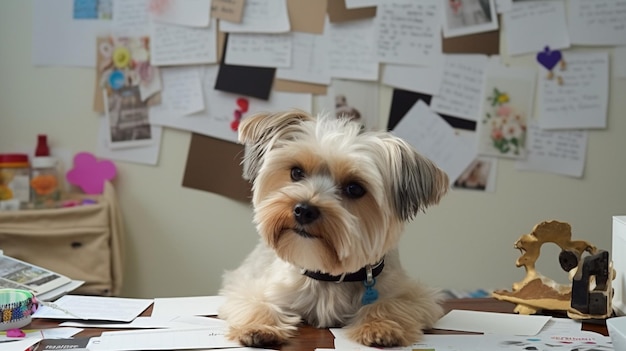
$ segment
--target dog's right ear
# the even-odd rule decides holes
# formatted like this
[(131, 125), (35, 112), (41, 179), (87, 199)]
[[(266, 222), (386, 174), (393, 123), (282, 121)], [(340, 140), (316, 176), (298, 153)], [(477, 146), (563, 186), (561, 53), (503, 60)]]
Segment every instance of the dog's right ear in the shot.
[(255, 178), (262, 164), (265, 153), (272, 148), (275, 141), (287, 136), (298, 125), (305, 121), (309, 121), (314, 120), (314, 117), (304, 111), (296, 109), (272, 114), (270, 113), (258, 113), (244, 119), (242, 121), (238, 128), (238, 133), (239, 141), (245, 145), (245, 151), (243, 161), (243, 178), (252, 182)]

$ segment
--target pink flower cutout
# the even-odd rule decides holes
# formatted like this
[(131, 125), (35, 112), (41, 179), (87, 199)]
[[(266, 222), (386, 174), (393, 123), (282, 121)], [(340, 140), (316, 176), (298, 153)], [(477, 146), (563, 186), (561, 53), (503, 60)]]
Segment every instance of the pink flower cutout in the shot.
[(106, 160), (98, 161), (92, 153), (82, 152), (75, 155), (73, 162), (74, 162), (74, 167), (68, 172), (66, 177), (69, 183), (79, 187), (87, 194), (102, 194), (103, 192), (106, 181), (111, 180), (116, 176), (116, 167), (113, 162)]
[(501, 105), (497, 110), (496, 114), (499, 116), (507, 116), (511, 114), (512, 110), (510, 106), (508, 105)]

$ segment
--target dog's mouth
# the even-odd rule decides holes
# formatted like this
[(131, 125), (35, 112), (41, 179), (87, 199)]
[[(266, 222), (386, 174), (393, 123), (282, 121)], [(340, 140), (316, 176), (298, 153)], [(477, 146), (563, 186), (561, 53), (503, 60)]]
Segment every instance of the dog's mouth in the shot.
[(305, 230), (301, 228), (292, 228), (291, 230), (296, 234), (304, 238), (311, 239), (315, 238), (315, 236)]

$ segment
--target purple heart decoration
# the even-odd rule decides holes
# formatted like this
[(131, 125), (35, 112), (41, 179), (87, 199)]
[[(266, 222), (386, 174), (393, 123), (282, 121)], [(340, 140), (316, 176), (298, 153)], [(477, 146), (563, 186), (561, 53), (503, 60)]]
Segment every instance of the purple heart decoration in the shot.
[(551, 51), (547, 45), (543, 51), (538, 53), (536, 57), (538, 62), (543, 66), (550, 71), (561, 61), (562, 57), (561, 51), (557, 50)]

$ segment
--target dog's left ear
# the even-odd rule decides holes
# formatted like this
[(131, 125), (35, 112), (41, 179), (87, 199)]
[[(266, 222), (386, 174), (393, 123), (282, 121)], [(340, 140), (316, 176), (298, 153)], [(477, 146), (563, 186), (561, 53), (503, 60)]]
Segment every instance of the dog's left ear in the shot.
[(419, 211), (424, 211), (427, 207), (438, 203), (442, 196), (446, 194), (450, 186), (447, 174), (427, 158), (420, 154), (404, 140), (393, 136), (384, 139), (388, 147), (391, 173), (393, 181), (391, 183), (394, 208), (402, 220), (411, 220)]
[(238, 133), (239, 141), (245, 145), (245, 152), (243, 160), (243, 178), (252, 182), (255, 178), (262, 163), (265, 153), (272, 148), (275, 140), (288, 137), (289, 133), (294, 131), (296, 126), (302, 123), (303, 121), (314, 120), (314, 117), (304, 111), (296, 109), (272, 114), (268, 113), (258, 113), (244, 119), (242, 121), (238, 128)]

